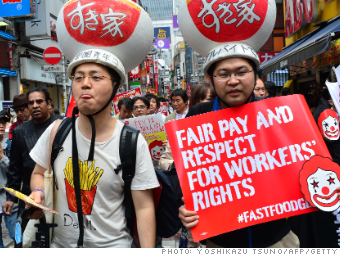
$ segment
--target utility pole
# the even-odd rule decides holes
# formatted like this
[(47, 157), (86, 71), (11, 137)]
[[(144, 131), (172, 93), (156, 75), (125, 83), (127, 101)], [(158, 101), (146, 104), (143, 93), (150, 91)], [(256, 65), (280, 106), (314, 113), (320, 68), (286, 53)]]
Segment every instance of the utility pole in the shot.
[(62, 57), (63, 61), (63, 71), (62, 75), (63, 89), (64, 100), (64, 104), (65, 116), (66, 114), (66, 110), (67, 110), (66, 108), (68, 103), (67, 101), (66, 84), (66, 64), (65, 57), (64, 53)]

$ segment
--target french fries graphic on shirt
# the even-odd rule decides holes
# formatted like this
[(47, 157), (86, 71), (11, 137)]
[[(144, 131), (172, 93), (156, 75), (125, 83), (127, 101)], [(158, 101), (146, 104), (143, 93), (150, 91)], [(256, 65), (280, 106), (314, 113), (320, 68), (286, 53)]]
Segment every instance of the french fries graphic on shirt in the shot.
[[(91, 214), (93, 204), (96, 192), (98, 182), (102, 175), (103, 175), (104, 171), (103, 169), (99, 169), (99, 167), (95, 167), (95, 159), (90, 166), (88, 161), (82, 162), (80, 159), (78, 162), (79, 166), (80, 188), (81, 193), (82, 209), (85, 216)], [(73, 172), (73, 167), (72, 158), (69, 158), (64, 169), (66, 190), (67, 197), (69, 208), (72, 212), (77, 212), (76, 198), (75, 194)]]

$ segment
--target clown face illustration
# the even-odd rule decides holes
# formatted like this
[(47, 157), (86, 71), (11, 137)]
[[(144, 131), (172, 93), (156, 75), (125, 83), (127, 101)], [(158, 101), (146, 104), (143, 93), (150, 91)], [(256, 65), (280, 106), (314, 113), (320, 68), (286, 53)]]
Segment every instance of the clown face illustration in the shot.
[(151, 147), (151, 156), (153, 160), (160, 160), (160, 158), (164, 151), (164, 148), (161, 146), (156, 145), (156, 147), (155, 145), (152, 149)]
[(314, 206), (315, 206), (321, 210), (330, 212), (335, 210), (340, 207), (340, 202), (336, 188), (339, 187), (340, 183), (339, 179), (337, 175), (334, 171), (326, 171), (318, 167), (318, 170), (307, 178), (308, 187), (309, 195), (310, 193), (310, 198)]
[(323, 132), (324, 136), (330, 140), (338, 140), (339, 138), (339, 124), (337, 119), (329, 115), (327, 118), (322, 121)]

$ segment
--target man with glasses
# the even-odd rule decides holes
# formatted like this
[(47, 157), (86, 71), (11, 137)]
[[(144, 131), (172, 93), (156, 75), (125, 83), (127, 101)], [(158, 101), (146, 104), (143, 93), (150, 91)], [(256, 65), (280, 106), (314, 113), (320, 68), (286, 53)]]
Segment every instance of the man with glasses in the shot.
[[(30, 180), (32, 172), (35, 166), (35, 162), (31, 158), (29, 154), (32, 149), (41, 135), (49, 125), (57, 119), (62, 119), (61, 115), (51, 115), (49, 111), (49, 107), (51, 103), (49, 91), (45, 88), (36, 87), (27, 92), (27, 99), (28, 109), (32, 119), (26, 122), (14, 129), (10, 154), (10, 162), (9, 167), (7, 187), (12, 188), (21, 192), (26, 195), (31, 194), (30, 185)], [(7, 201), (2, 206), (4, 214), (10, 216), (12, 207), (19, 200), (7, 193)], [(18, 216), (22, 212), (25, 206), (24, 202), (20, 199), (19, 203)]]
[[(214, 58), (210, 58), (205, 65), (204, 72), (211, 80), (217, 96), (214, 101), (196, 105), (189, 110), (187, 117), (228, 108), (240, 106), (257, 100), (253, 92), (256, 83), (257, 71), (260, 65), (257, 55), (250, 52), (245, 52), (242, 47), (237, 45), (235, 48), (235, 54), (218, 55)], [(249, 227), (223, 234), (207, 239), (207, 248), (257, 247), (278, 248), (299, 248), (299, 241), (296, 235), (290, 229), (285, 219), (281, 219)], [(199, 218), (195, 211), (188, 211), (184, 205), (179, 208), (179, 215), (184, 226), (189, 229), (195, 227), (199, 222)]]
[(15, 95), (13, 98), (13, 106), (10, 108), (13, 108), (16, 113), (17, 116), (15, 121), (12, 124), (9, 129), (9, 139), (12, 139), (13, 135), (13, 132), (14, 128), (31, 119), (31, 117), (30, 113), (28, 109), (27, 97), (26, 94), (22, 94), (18, 95)]
[(133, 109), (133, 113), (135, 117), (138, 117), (148, 115), (150, 106), (150, 102), (144, 97), (134, 97), (132, 100)]
[(254, 94), (257, 98), (258, 97), (264, 98), (266, 93), (266, 89), (264, 84), (262, 80), (259, 78), (257, 78), (256, 83), (254, 90)]

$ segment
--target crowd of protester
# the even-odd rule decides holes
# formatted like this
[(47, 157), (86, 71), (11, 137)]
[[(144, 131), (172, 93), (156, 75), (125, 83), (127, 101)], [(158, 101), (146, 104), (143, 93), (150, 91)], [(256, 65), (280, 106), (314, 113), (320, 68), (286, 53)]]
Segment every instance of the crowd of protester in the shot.
[[(59, 114), (59, 110), (54, 108), (47, 90), (43, 88), (32, 88), (28, 93), (14, 96), (13, 101), (13, 108), (16, 114), (14, 117), (4, 110), (0, 112), (0, 187), (5, 186), (18, 190), (27, 195), (31, 193), (30, 183), (35, 164), (29, 154), (45, 130), (56, 120), (62, 118)], [(152, 93), (139, 97), (121, 99), (118, 103), (119, 113), (112, 117), (121, 121), (132, 118), (156, 114), (161, 114), (164, 123), (174, 120), (178, 120), (195, 114), (191, 110), (197, 111), (197, 105), (202, 103), (206, 106), (214, 104), (216, 92), (213, 86), (209, 83), (198, 83), (193, 87), (190, 98), (184, 90), (180, 89), (173, 90), (168, 103), (173, 110), (167, 110), (166, 116), (160, 113), (160, 98)], [(12, 196), (6, 194), (4, 190), (0, 189), (0, 203), (2, 209), (0, 213), (0, 224), (3, 217), (10, 237), (14, 240), (15, 226), (18, 215), (24, 210), (25, 204)], [(309, 232), (310, 238), (301, 228), (301, 222), (309, 223), (311, 221), (325, 222), (329, 214), (322, 212), (316, 212), (311, 214), (293, 217), (288, 220), (292, 230), (299, 237), (301, 247), (324, 247), (324, 243), (311, 241), (313, 232)], [(279, 96), (274, 82), (264, 81), (257, 77), (253, 93), (258, 100)], [(333, 107), (328, 90), (324, 89), (317, 109), (312, 109), (315, 105), (316, 99), (310, 95), (306, 98), (309, 105), (312, 105), (311, 110), (315, 117), (323, 109)], [(169, 170), (175, 165), (169, 141), (163, 141), (164, 151), (156, 167), (162, 169)], [(182, 220), (184, 227), (191, 228), (198, 223), (193, 218), (195, 214), (188, 211), (182, 205), (179, 216)], [(338, 142), (332, 143), (328, 142), (327, 144), (335, 159), (339, 158)], [(205, 247), (206, 242), (194, 243), (189, 230), (189, 238), (188, 247)], [(222, 247), (220, 239), (216, 238), (208, 240), (209, 247)], [(323, 224), (315, 224), (316, 229), (320, 228), (320, 233), (326, 230), (330, 222)], [(289, 229), (285, 219), (283, 223), (275, 224), (277, 228)], [(290, 95), (290, 88), (284, 88), (280, 91), (282, 96)], [(156, 246), (161, 247), (163, 242), (160, 238), (156, 238)], [(4, 246), (0, 235), (0, 248)], [(7, 126), (8, 139), (4, 137)], [(296, 242), (293, 234), (288, 237), (294, 239), (292, 243)], [(281, 230), (284, 236), (289, 232)], [(239, 242), (234, 245), (242, 244)]]

